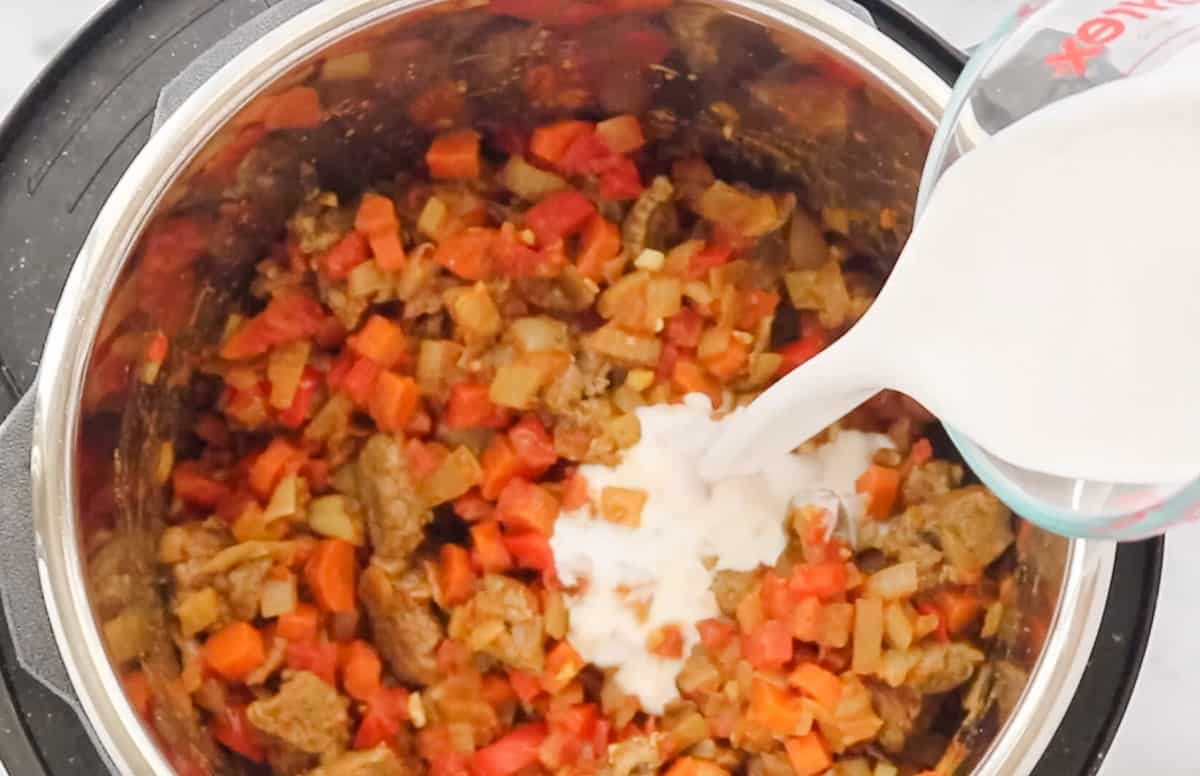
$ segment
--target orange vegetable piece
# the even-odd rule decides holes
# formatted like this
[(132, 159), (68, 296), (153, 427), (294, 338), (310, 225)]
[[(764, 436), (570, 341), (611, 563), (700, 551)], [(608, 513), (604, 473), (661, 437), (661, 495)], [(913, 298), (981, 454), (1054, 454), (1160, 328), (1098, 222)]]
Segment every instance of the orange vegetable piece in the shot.
[(367, 239), (360, 233), (351, 231), (323, 255), (320, 260), (320, 267), (325, 276), (333, 280), (340, 280), (346, 278), (353, 269), (367, 261), (369, 257), (369, 247)]
[(777, 670), (792, 659), (794, 650), (792, 635), (788, 626), (778, 620), (768, 620), (755, 627), (742, 637), (742, 651), (746, 659), (756, 668), (763, 670)]
[(311, 129), (320, 125), (324, 115), (318, 94), (315, 89), (305, 86), (297, 86), (272, 97), (263, 117), (263, 125), (269, 130)]
[(702, 643), (711, 652), (719, 651), (730, 644), (737, 635), (737, 627), (734, 623), (718, 618), (711, 618), (695, 623)]
[(360, 701), (368, 701), (381, 686), (382, 662), (376, 650), (365, 642), (357, 640), (346, 646), (343, 654), (342, 683), (347, 694)]
[(486, 499), (495, 499), (499, 497), (508, 483), (516, 477), (525, 473), (525, 466), (516, 453), (509, 439), (502, 435), (497, 435), (481, 458), (481, 465), (483, 472), (481, 487), (481, 495)]
[(470, 227), (462, 232), (447, 238), (439, 245), (434, 255), (434, 260), (461, 278), (474, 281), (487, 279), (492, 274), (492, 261), (491, 252), (497, 236), (496, 230), (480, 227)]
[(795, 639), (802, 641), (815, 643), (821, 640), (823, 624), (822, 607), (818, 598), (811, 596), (806, 596), (794, 604), (789, 614), (789, 618), (792, 626), (792, 634)]
[(353, 545), (341, 539), (327, 539), (319, 542), (305, 566), (305, 578), (319, 607), (329, 612), (353, 612), (356, 608), (355, 583), (356, 579), (355, 550)]
[(695, 393), (701, 393), (707, 395), (716, 407), (720, 404), (721, 393), (718, 387), (713, 381), (693, 359), (680, 357), (676, 362), (671, 374), (672, 383), (684, 394)]
[(814, 731), (804, 736), (789, 739), (785, 746), (792, 767), (797, 776), (815, 776), (829, 769), (832, 765), (832, 759), (826, 743), (819, 732)]
[(553, 523), (559, 511), (559, 500), (546, 489), (523, 478), (514, 478), (505, 487), (500, 496), (496, 509), (496, 517), (500, 523), (514, 532), (533, 531), (549, 536), (553, 530)]
[(369, 401), (369, 411), (371, 416), (382, 431), (394, 433), (404, 430), (415, 414), (420, 402), (420, 389), (414, 378), (401, 376), (391, 372), (383, 372), (376, 381), (374, 391)]
[(131, 705), (142, 719), (148, 719), (153, 705), (153, 697), (149, 683), (143, 671), (132, 671), (123, 677), (122, 682), (126, 695)]
[(316, 639), (320, 625), (320, 613), (316, 607), (308, 603), (299, 603), (292, 611), (279, 616), (276, 621), (276, 634), (281, 637), (291, 642), (308, 642)]
[(459, 383), (452, 387), (445, 414), (445, 422), (451, 429), (484, 428), (500, 428), (508, 424), (508, 414), (491, 400), (489, 384), (481, 383)]
[(229, 681), (240, 681), (261, 665), (265, 658), (265, 648), (262, 634), (253, 626), (245, 622), (237, 622), (227, 626), (210, 637), (204, 645), (204, 655), (206, 664), (215, 672)]
[(545, 690), (552, 695), (556, 694), (564, 689), (585, 668), (585, 662), (578, 653), (567, 641), (563, 640), (554, 646), (546, 656), (542, 685)]
[(934, 602), (941, 616), (949, 635), (957, 635), (963, 632), (972, 624), (982, 611), (983, 605), (978, 593), (965, 589), (947, 589), (938, 592), (934, 597)]
[(426, 162), (434, 179), (477, 179), (481, 173), (480, 143), (481, 135), (473, 130), (459, 130), (438, 136), (433, 142), (426, 155)]
[(795, 734), (806, 719), (808, 714), (799, 695), (774, 685), (762, 679), (756, 678), (752, 684), (746, 722), (780, 735), (786, 736)]
[(278, 483), (288, 469), (297, 469), (306, 457), (303, 452), (282, 438), (276, 437), (270, 443), (257, 457), (252, 464), (249, 473), (249, 484), (254, 493), (261, 498), (269, 497)]
[(407, 256), (398, 232), (393, 231), (374, 236), (370, 238), (371, 251), (375, 258), (376, 264), (383, 270), (390, 272), (398, 271), (404, 267), (407, 260)]
[(450, 544), (441, 547), (438, 580), (441, 591), (443, 603), (448, 606), (458, 605), (470, 599), (474, 592), (475, 579), (469, 552), (461, 546)]
[(371, 316), (361, 330), (347, 339), (348, 346), (358, 355), (370, 359), (384, 369), (390, 369), (408, 358), (408, 343), (406, 334), (400, 326), (381, 315), (376, 314)]
[(812, 698), (825, 709), (831, 712), (836, 710), (841, 700), (843, 688), (840, 678), (836, 675), (815, 663), (808, 662), (801, 665), (789, 675), (788, 679), (790, 683)]
[(369, 401), (376, 382), (383, 369), (380, 365), (370, 358), (360, 357), (354, 360), (350, 368), (340, 382), (340, 388), (356, 405), (365, 406)]
[(872, 516), (878, 519), (887, 518), (891, 513), (895, 505), (899, 491), (900, 479), (900, 472), (892, 468), (876, 465), (871, 465), (868, 469), (856, 482), (856, 488), (858, 492), (865, 495), (868, 501), (867, 512)]
[(562, 510), (567, 511), (575, 511), (588, 504), (590, 500), (588, 484), (585, 477), (576, 468), (565, 480), (562, 497)]
[(543, 689), (538, 678), (532, 674), (518, 669), (510, 669), (509, 674), (509, 682), (516, 695), (522, 702), (529, 703), (542, 693)]
[(531, 136), (530, 149), (531, 154), (544, 161), (554, 164), (560, 161), (572, 143), (582, 135), (592, 131), (593, 125), (587, 122), (574, 120), (567, 120), (535, 129)]
[(669, 769), (665, 772), (664, 776), (728, 776), (728, 771), (715, 763), (711, 761), (693, 757), (683, 757), (676, 760)]
[(356, 231), (369, 238), (398, 229), (399, 223), (394, 202), (388, 197), (373, 193), (367, 193), (363, 196), (356, 215), (355, 226)]
[(480, 566), (485, 573), (499, 573), (510, 569), (513, 564), (511, 555), (504, 544), (499, 524), (494, 519), (471, 526), (470, 530), (475, 556)]
[(640, 122), (637, 117), (629, 114), (624, 114), (599, 122), (596, 126), (596, 133), (604, 142), (610, 150), (618, 154), (625, 154), (642, 147), (645, 143), (645, 139)]
[(580, 250), (576, 264), (580, 273), (593, 280), (601, 280), (605, 265), (617, 256), (621, 249), (621, 238), (619, 228), (597, 213), (590, 220), (581, 237)]

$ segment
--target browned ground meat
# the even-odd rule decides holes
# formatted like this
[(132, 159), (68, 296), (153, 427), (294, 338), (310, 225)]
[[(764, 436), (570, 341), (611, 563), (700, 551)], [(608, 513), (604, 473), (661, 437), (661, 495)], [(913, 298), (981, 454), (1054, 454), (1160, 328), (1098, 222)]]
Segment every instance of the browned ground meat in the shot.
[(926, 644), (921, 650), (919, 661), (906, 678), (905, 685), (923, 694), (934, 694), (947, 692), (964, 684), (971, 676), (984, 659), (983, 653), (972, 645), (960, 642)]
[(905, 478), (902, 484), (902, 495), (904, 503), (911, 506), (925, 502), (934, 497), (946, 494), (961, 484), (963, 476), (963, 468), (959, 465), (948, 461), (934, 460), (913, 468)]
[(336, 756), (346, 748), (350, 738), (350, 718), (347, 712), (348, 701), (328, 684), (311, 672), (302, 671), (289, 674), (281, 684), (277, 695), (251, 703), (247, 708), (247, 718), (258, 730), (273, 736), (294, 749), (328, 758)]
[(1001, 555), (1014, 540), (1011, 512), (992, 494), (981, 486), (969, 486), (934, 498), (907, 513), (906, 520), (910, 515), (918, 529), (935, 537), (948, 562), (963, 571), (980, 572)]
[(893, 688), (877, 682), (872, 682), (868, 685), (871, 691), (874, 708), (884, 723), (879, 734), (879, 742), (887, 751), (895, 753), (901, 751), (910, 736), (919, 729), (926, 698), (919, 693), (909, 688)]
[(418, 496), (411, 481), (402, 448), (394, 438), (381, 434), (372, 437), (363, 448), (356, 464), (358, 491), (366, 507), (367, 523), (374, 552), (374, 559), (394, 571), (402, 570), (409, 564), (413, 552), (423, 539), (425, 526), (432, 520), (432, 513)]
[(608, 749), (606, 762), (601, 771), (601, 776), (649, 776), (656, 773), (663, 761), (659, 749), (657, 737), (637, 736), (622, 742), (611, 745)]
[(310, 771), (305, 776), (414, 776), (417, 772), (408, 767), (390, 748), (382, 745), (370, 750), (345, 753), (326, 765)]
[(402, 679), (420, 684), (431, 684), (437, 677), (437, 664), (434, 652), (444, 635), (441, 624), (431, 611), (429, 602), (416, 599), (403, 586), (393, 583), (385, 570), (372, 563), (363, 574), (359, 587), (359, 596), (365, 605), (374, 636), (374, 642), (394, 673)]

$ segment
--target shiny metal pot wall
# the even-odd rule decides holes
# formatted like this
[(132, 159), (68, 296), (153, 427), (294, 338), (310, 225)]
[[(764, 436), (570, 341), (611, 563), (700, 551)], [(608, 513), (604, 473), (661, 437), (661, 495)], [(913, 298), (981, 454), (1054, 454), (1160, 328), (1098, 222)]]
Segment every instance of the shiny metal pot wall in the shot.
[[(736, 168), (791, 182), (810, 196), (809, 206), (888, 208), (898, 228), (856, 221), (849, 223), (850, 238), (881, 262), (893, 262), (911, 224), (915, 188), (932, 130), (949, 95), (948, 87), (909, 53), (856, 17), (820, 0), (734, 0), (701, 5), (678, 0), (669, 22), (647, 36), (645, 17), (634, 14), (594, 21), (581, 35), (602, 35), (613, 56), (596, 64), (610, 88), (574, 104), (566, 67), (537, 71), (539, 58), (571, 57), (572, 49), (555, 50), (555, 38), (496, 19), (483, 2), (327, 0), (259, 39), (185, 101), (132, 164), (100, 215), (67, 284), (43, 358), (34, 435), (34, 501), (47, 603), (61, 652), (89, 722), (116, 768), (127, 773), (169, 773), (171, 768), (126, 701), (97, 623), (108, 622), (132, 601), (161, 614), (154, 586), (154, 535), (163, 506), (164, 441), (171, 439), (182, 401), (172, 370), (189, 350), (215, 334), (243, 276), (295, 202), (271, 181), (317, 175), (323, 185), (352, 191), (372, 169), (397, 170), (434, 128), (461, 123), (478, 125), (513, 116), (542, 120), (582, 109), (639, 112), (656, 139), (705, 153)], [(966, 696), (970, 714), (943, 761), (978, 774), (1019, 774), (1031, 769), (1065, 711), (1094, 642), (1111, 576), (1113, 549), (1050, 537), (1026, 525), (1019, 541), (1019, 603), (1006, 619), (997, 653)], [(222, 180), (226, 163), (275, 93), (317, 73), (349, 85), (328, 87), (339, 98), (323, 128), (282, 137), (296, 153), (281, 153), (279, 164), (236, 180)], [(207, 212), (222, 258), (198, 268), (173, 268), (172, 297), (147, 299), (137, 265), (143, 230), (178, 207)], [(163, 371), (125, 395), (104, 378), (133, 313), (180, 330)], [(761, 65), (775, 57), (783, 69), (811, 66), (858, 90), (853, 105), (832, 97), (810, 81), (805, 92)], [(99, 529), (95, 526), (96, 472), (115, 482), (119, 519)], [(677, 48), (680, 69), (636, 61), (639, 45)], [(544, 102), (511, 99), (512, 87), (549, 77)], [(351, 85), (364, 56), (390, 65), (375, 71), (365, 92)], [(120, 453), (115, 476), (88, 447), (97, 440)], [(838, 110), (862, 111), (862, 132), (839, 133)], [(172, 647), (162, 628), (147, 647), (170, 667)], [(442, 84), (442, 101), (416, 98)], [(97, 569), (118, 555), (116, 569)]]

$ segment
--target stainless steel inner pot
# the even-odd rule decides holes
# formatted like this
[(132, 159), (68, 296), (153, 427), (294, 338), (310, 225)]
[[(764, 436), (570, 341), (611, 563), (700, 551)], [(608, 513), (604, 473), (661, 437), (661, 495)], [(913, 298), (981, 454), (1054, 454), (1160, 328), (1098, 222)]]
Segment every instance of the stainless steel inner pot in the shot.
[[(233, 126), (255, 98), (302, 79), (327, 60), (364, 51), (381, 54), (423, 24), (478, 32), (484, 37), (456, 42), (472, 49), (472, 72), (504, 81), (514, 74), (488, 67), (506, 55), (501, 35), (490, 36), (488, 0), (327, 0), (267, 34), (201, 86), (153, 137), (125, 174), (96, 222), (66, 286), (46, 347), (38, 388), (33, 457), (34, 499), (43, 588), (59, 647), (90, 725), (115, 767), (125, 774), (170, 774), (171, 767), (129, 705), (105, 648), (87, 572), (89, 554), (132, 524), (147, 531), (162, 493), (153, 476), (156, 448), (171, 401), (170, 362), (156, 383), (123, 398), (121, 472), (131, 486), (116, 499), (127, 517), (106, 533), (85, 530), (79, 443), (97, 403), (86, 380), (96, 378), (99, 350), (137, 291), (131, 279), (141, 233), (152, 220), (192, 197), (208, 163), (237, 135)], [(949, 88), (917, 59), (863, 21), (821, 0), (724, 0), (704, 4), (678, 0), (679, 34), (693, 37), (686, 61), (701, 77), (651, 68), (627, 71), (626, 78), (655, 82), (642, 92), (628, 79), (610, 101), (634, 94), (638, 110), (653, 109), (659, 91), (673, 91), (691, 107), (660, 115), (655, 130), (759, 168), (763, 174), (789, 174), (809, 191), (811, 206), (854, 207), (850, 199), (866, 197), (895, 211), (899, 225), (891, 236), (852, 223), (853, 237), (883, 260), (892, 262), (910, 225), (916, 184), (931, 133), (949, 96)], [(1017, 602), (992, 661), (966, 696), (973, 708), (943, 762), (974, 774), (1022, 774), (1033, 767), (1064, 714), (1091, 651), (1111, 581), (1114, 547), (1052, 537), (1026, 525), (1020, 533)], [(866, 81), (863, 108), (893, 117), (878, 137), (830, 138), (796, 132), (787, 119), (810, 103), (765, 81), (741, 80), (761, 51), (735, 42), (773, 45), (798, 62), (833, 62), (839, 72)], [(225, 294), (235, 289), (236, 266), (218, 266), (199, 281), (206, 294), (178, 300), (191, 311), (196, 341), (204, 336), (204, 307), (218, 308)], [(404, 158), (403, 142), (384, 149), (368, 130), (338, 149), (344, 170)], [(724, 80), (728, 94), (758, 106), (731, 119), (727, 109), (701, 90), (712, 80)], [(447, 78), (421, 61), (431, 50), (415, 45), (406, 64), (414, 80)], [(154, 594), (151, 554), (129, 572), (137, 594)], [(379, 127), (393, 128), (396, 117), (354, 114), (384, 108), (348, 100), (346, 122), (382, 118)], [(251, 258), (256, 246), (235, 231), (229, 239)], [(465, 98), (486, 100), (488, 89), (471, 82)], [(544, 115), (571, 112), (562, 105), (534, 110)], [(344, 133), (311, 142), (339, 145)], [(611, 66), (622, 67), (619, 47)], [(172, 350), (188, 347), (186, 336)]]

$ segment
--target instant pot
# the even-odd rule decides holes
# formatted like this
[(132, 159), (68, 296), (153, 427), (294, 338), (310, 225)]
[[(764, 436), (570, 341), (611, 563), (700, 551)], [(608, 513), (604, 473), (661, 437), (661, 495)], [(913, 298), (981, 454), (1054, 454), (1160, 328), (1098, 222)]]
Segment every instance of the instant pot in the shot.
[[(74, 406), (60, 400), (72, 369), (82, 369), (91, 342), (71, 342), (72, 326), (109, 293), (90, 271), (75, 274), (45, 362), (38, 361), (67, 276), (87, 238), (84, 262), (116, 262), (104, 232), (141, 228), (117, 217), (156, 202), (110, 204), (99, 230), (93, 229), (107, 200), (139, 151), (177, 109), (197, 111), (187, 98), (231, 58), (312, 5), (315, 0), (119, 0), (101, 12), (51, 66), (12, 113), (0, 134), (0, 283), (0, 409), (9, 417), (0, 431), (0, 471), (6, 484), (0, 510), (0, 582), (5, 616), (0, 624), (0, 771), (20, 775), (109, 773), (117, 761), (133, 772), (148, 772), (145, 759), (125, 757), (121, 750), (149, 740), (120, 729), (132, 719), (111, 675), (94, 667), (106, 663), (86, 610), (75, 609), (65, 577), (81, 576), (70, 516), (52, 493), (70, 490), (58, 456), (73, 454)], [(1052, 586), (1046, 646), (1010, 719), (1008, 735), (977, 731), (1018, 750), (1009, 759), (1041, 776), (1096, 773), (1121, 718), (1138, 673), (1151, 625), (1161, 567), (1162, 541), (1118, 546), (1073, 544), (1065, 558), (1066, 580)], [(882, 2), (839, 2), (827, 12), (859, 21), (830, 23), (830, 29), (860, 29), (867, 22), (884, 34), (872, 56), (905, 60), (897, 72), (937, 86), (923, 94), (946, 93), (936, 79), (951, 82), (963, 64), (963, 56), (899, 9)], [(40, 369), (42, 383), (36, 432), (32, 388)], [(141, 194), (126, 181), (119, 194)], [(140, 162), (138, 174), (144, 176), (155, 166)], [(169, 126), (177, 134), (188, 126), (178, 121)], [(158, 159), (163, 170), (179, 160)]]

